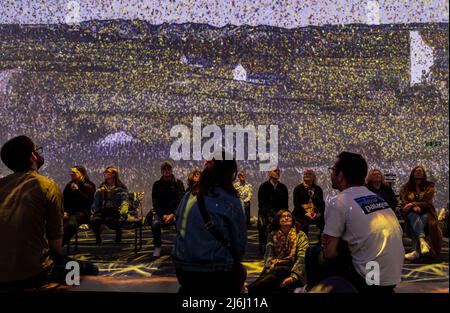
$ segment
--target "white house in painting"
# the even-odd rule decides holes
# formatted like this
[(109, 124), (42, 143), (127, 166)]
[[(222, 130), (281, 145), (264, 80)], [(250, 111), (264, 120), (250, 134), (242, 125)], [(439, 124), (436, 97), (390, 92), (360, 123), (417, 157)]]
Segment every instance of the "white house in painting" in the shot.
[(245, 68), (239, 63), (238, 63), (236, 67), (232, 70), (233, 75), (233, 79), (235, 80), (242, 81), (247, 81), (247, 72)]

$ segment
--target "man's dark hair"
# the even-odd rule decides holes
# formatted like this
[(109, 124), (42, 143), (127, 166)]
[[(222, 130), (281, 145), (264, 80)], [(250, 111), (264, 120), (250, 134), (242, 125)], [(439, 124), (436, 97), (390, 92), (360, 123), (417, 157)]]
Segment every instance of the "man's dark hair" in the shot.
[(2, 162), (10, 169), (15, 172), (19, 172), (29, 170), (31, 167), (32, 163), (30, 160), (31, 153), (35, 151), (35, 146), (32, 140), (26, 136), (18, 136), (10, 140), (3, 145), (0, 153)]
[(338, 161), (335, 170), (336, 175), (337, 173), (342, 172), (346, 180), (349, 185), (360, 186), (364, 185), (368, 170), (368, 166), (365, 160), (362, 155), (354, 153), (344, 151), (338, 155)]

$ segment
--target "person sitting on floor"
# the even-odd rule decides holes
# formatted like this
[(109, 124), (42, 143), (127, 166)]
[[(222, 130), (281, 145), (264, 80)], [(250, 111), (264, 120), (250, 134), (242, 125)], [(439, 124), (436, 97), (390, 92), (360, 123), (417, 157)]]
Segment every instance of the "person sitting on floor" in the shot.
[(264, 268), (260, 276), (253, 283), (248, 286), (249, 293), (259, 294), (264, 293), (271, 293), (277, 291), (282, 291), (292, 287), (295, 282), (299, 281), (302, 285), (306, 283), (304, 260), (306, 251), (309, 245), (308, 239), (305, 233), (301, 231), (297, 233), (292, 213), (287, 210), (281, 210), (276, 214), (271, 226), (271, 231), (268, 237), (268, 241), (264, 261)]

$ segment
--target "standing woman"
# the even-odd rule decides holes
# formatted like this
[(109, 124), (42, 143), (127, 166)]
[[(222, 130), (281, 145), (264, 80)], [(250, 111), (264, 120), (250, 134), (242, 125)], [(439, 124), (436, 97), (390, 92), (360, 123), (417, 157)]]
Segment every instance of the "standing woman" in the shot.
[(107, 167), (104, 172), (104, 181), (100, 186), (95, 193), (92, 208), (93, 214), (91, 223), (96, 239), (97, 244), (102, 244), (101, 231), (101, 224), (105, 224), (116, 232), (115, 243), (120, 243), (122, 238), (122, 227), (121, 222), (127, 219), (129, 203), (128, 200), (128, 191), (126, 186), (120, 181), (118, 169), (114, 167)]
[(316, 184), (316, 178), (315, 173), (309, 169), (303, 173), (303, 182), (294, 188), (293, 194), (294, 208), (293, 214), (299, 223), (302, 231), (307, 235), (309, 231), (309, 224), (315, 224), (319, 229), (321, 235), (325, 224), (324, 219), (325, 203), (322, 188)]
[(63, 192), (64, 204), (64, 227), (63, 244), (67, 244), (76, 232), (79, 226), (89, 222), (91, 207), (94, 199), (94, 195), (96, 188), (89, 178), (86, 169), (82, 166), (75, 166), (71, 168), (71, 181), (66, 186)]
[(199, 187), (201, 172), (198, 168), (194, 168), (196, 169), (192, 170), (188, 177), (188, 184), (187, 182), (188, 187), (187, 191), (190, 192), (191, 195), (197, 195)]
[[(412, 260), (416, 259), (421, 255), (427, 255), (431, 253), (434, 256), (439, 256), (442, 242), (442, 235), (438, 225), (436, 211), (433, 204), (433, 199), (435, 190), (434, 183), (427, 180), (425, 169), (421, 166), (417, 166), (412, 170), (408, 181), (404, 186), (400, 195), (403, 213), (409, 229), (412, 239), (413, 251), (405, 255), (405, 259)], [(431, 251), (426, 239), (425, 228), (428, 228), (431, 246)]]
[[(176, 268), (176, 275), (181, 286), (180, 293), (185, 293), (206, 295), (217, 294), (238, 294), (241, 290), (245, 281), (245, 271), (239, 263), (245, 252), (247, 241), (247, 230), (244, 210), (238, 193), (232, 184), (237, 174), (237, 165), (235, 160), (224, 152), (219, 152), (210, 160), (206, 162), (205, 168), (201, 174), (197, 196), (192, 195), (190, 191), (186, 193), (176, 212), (177, 235), (172, 253), (172, 258)], [(209, 216), (209, 222), (205, 221)]]
[(398, 202), (395, 194), (391, 187), (384, 181), (384, 176), (380, 170), (376, 169), (371, 169), (368, 173), (365, 182), (366, 187), (371, 191), (383, 198), (395, 212)]

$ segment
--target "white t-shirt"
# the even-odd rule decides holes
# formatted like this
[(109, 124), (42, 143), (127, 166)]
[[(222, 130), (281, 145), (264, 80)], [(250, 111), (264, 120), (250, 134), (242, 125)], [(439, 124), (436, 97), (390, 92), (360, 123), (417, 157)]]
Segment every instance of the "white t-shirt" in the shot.
[(359, 186), (346, 189), (333, 199), (325, 211), (325, 224), (324, 233), (331, 236), (341, 238), (347, 242), (352, 256), (353, 264), (357, 272), (365, 279), (368, 272), (370, 278), (374, 269), (373, 263), (366, 264), (371, 261), (379, 263), (379, 281), (381, 286), (397, 285), (401, 280), (401, 276), (405, 252), (402, 239), (403, 234), (396, 215), (384, 200), (363, 186)]

